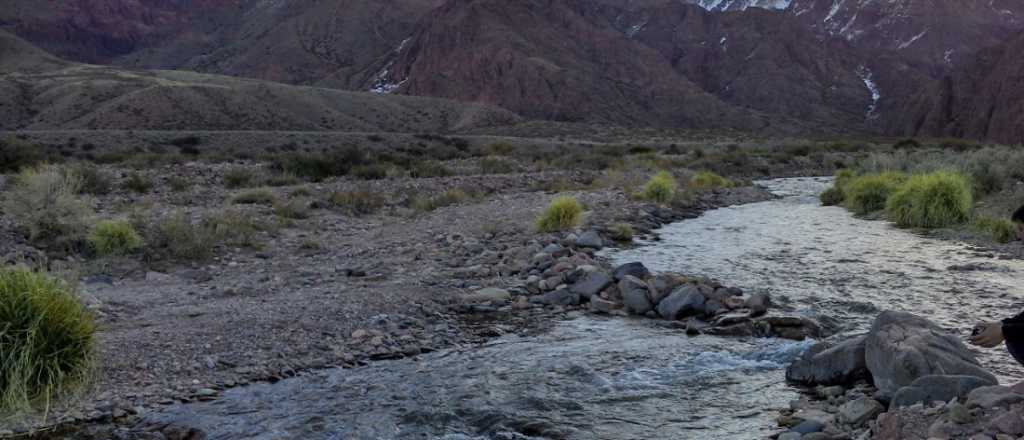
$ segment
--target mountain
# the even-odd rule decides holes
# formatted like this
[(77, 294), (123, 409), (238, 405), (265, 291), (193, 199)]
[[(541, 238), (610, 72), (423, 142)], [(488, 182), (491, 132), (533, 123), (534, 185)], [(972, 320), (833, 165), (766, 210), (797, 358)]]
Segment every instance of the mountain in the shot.
[(1024, 32), (1004, 43), (982, 51), (962, 67), (932, 83), (916, 96), (908, 101), (888, 127), (888, 131), (894, 134), (913, 136), (920, 135), (961, 137), (992, 140), (1009, 143), (1024, 143), (1024, 56)]
[[(1009, 0), (521, 0), (302, 0), (8, 0), (0, 12), (0, 26), (68, 60), (140, 69), (175, 69), (342, 90), (373, 91), (382, 94), (430, 96), (504, 107), (528, 117), (560, 121), (585, 121), (623, 125), (804, 133), (903, 133), (908, 104), (920, 101), (946, 78), (978, 79), (980, 73), (966, 73), (980, 54), (999, 46), (1024, 29), (1024, 2)], [(922, 124), (920, 134), (929, 134), (938, 124)]]
[(65, 62), (45, 53), (22, 40), (0, 31), (0, 110), (0, 130), (106, 129), (137, 130), (319, 130), (369, 132), (444, 132), (520, 122), (521, 118), (506, 110), (476, 103), (461, 103), (433, 98), (394, 96), (279, 84), (271, 82), (181, 71), (139, 70)]

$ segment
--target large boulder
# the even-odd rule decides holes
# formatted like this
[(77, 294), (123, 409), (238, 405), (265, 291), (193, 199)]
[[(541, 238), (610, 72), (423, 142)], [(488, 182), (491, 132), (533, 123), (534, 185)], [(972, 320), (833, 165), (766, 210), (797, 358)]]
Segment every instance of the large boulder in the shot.
[(617, 281), (622, 281), (627, 276), (632, 276), (641, 279), (648, 277), (650, 273), (646, 267), (641, 262), (634, 262), (621, 265), (613, 270), (613, 278)]
[(947, 402), (955, 398), (965, 398), (975, 389), (991, 385), (989, 381), (975, 376), (953, 375), (929, 375), (917, 379), (910, 385), (899, 389), (890, 403), (891, 407), (896, 408), (909, 406), (919, 403), (929, 405), (933, 402)]
[(698, 315), (704, 315), (706, 299), (697, 287), (690, 285), (679, 287), (657, 305), (657, 311), (662, 318), (672, 320)]
[(578, 237), (575, 243), (577, 247), (584, 248), (590, 248), (599, 250), (603, 248), (604, 244), (602, 239), (596, 231), (591, 230), (584, 233)]
[(639, 315), (645, 314), (653, 309), (654, 305), (651, 300), (647, 284), (642, 280), (631, 275), (625, 275), (623, 279), (619, 282), (618, 286), (622, 299), (623, 303), (628, 310), (633, 313)]
[(612, 284), (612, 278), (603, 272), (598, 271), (586, 274), (583, 278), (570, 287), (570, 291), (588, 299), (598, 294)]
[(887, 311), (880, 314), (873, 324), (865, 341), (865, 360), (875, 385), (883, 395), (891, 396), (902, 387), (911, 385), (915, 380), (928, 375), (965, 375), (978, 377), (994, 384), (998, 382), (994, 375), (982, 368), (976, 359), (959, 338), (943, 330), (935, 324), (921, 317), (903, 312)]
[(865, 357), (865, 345), (866, 335), (861, 335), (836, 344), (822, 342), (814, 345), (789, 366), (786, 371), (786, 378), (791, 381), (809, 385), (822, 385), (847, 384), (866, 377), (868, 373)]

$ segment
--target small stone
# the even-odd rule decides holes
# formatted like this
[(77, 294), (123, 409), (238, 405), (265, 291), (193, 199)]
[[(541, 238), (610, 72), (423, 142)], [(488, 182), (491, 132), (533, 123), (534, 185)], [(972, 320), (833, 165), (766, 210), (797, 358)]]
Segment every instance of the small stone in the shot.
[(617, 281), (622, 281), (627, 276), (632, 276), (642, 280), (651, 274), (641, 262), (625, 263), (613, 270), (613, 278)]
[(955, 403), (949, 407), (949, 420), (958, 424), (964, 424), (974, 422), (974, 417), (965, 405)]
[(803, 437), (800, 433), (794, 432), (786, 432), (781, 434), (776, 438), (779, 440), (799, 440)]
[(582, 248), (590, 248), (600, 250), (604, 247), (603, 241), (600, 236), (596, 231), (587, 231), (580, 236), (575, 242), (576, 246)]
[(858, 426), (872, 419), (879, 414), (885, 411), (885, 407), (876, 400), (867, 397), (863, 397), (847, 403), (839, 408), (838, 417), (840, 422), (855, 426)]

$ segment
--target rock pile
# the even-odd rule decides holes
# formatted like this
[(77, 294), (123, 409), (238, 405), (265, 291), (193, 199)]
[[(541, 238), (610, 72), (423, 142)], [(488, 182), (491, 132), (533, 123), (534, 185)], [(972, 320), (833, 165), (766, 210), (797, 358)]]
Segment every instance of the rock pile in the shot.
[(724, 286), (716, 281), (670, 273), (654, 274), (638, 261), (612, 268), (594, 256), (594, 252), (604, 247), (605, 242), (598, 231), (588, 231), (579, 235), (569, 234), (564, 239), (544, 244), (533, 244), (512, 253), (521, 256), (502, 262), (521, 277), (522, 284), (508, 289), (483, 289), (464, 297), (476, 311), (498, 310), (511, 300), (512, 308), (551, 307), (581, 307), (595, 313), (622, 316), (640, 316), (668, 321), (674, 326), (695, 334), (704, 333), (725, 336), (770, 336), (797, 340), (823, 336), (823, 330), (816, 322), (806, 317), (768, 315), (772, 305), (771, 297), (761, 292), (746, 296), (741, 289)]
[(908, 313), (887, 311), (878, 316), (867, 334), (855, 336), (838, 343), (823, 342), (815, 345), (789, 366), (785, 375), (789, 381), (817, 387), (815, 395), (791, 403), (791, 408), (780, 417), (780, 425), (790, 429), (777, 438), (824, 438), (945, 439), (957, 438), (986, 439), (1016, 438), (1024, 433), (1024, 397), (1023, 390), (997, 386), (997, 378), (982, 367), (970, 351), (959, 339), (926, 319)]

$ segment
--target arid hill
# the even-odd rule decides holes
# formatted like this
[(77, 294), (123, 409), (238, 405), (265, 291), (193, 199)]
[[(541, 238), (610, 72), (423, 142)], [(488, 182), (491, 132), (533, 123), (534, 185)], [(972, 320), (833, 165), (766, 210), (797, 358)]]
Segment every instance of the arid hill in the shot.
[(415, 132), (442, 132), (518, 122), (520, 118), (509, 111), (481, 104), (461, 103), (432, 98), (394, 96), (290, 85), (181, 71), (138, 70), (63, 62), (8, 34), (0, 33), (0, 107), (0, 130), (101, 129), (164, 130), (307, 130)]

